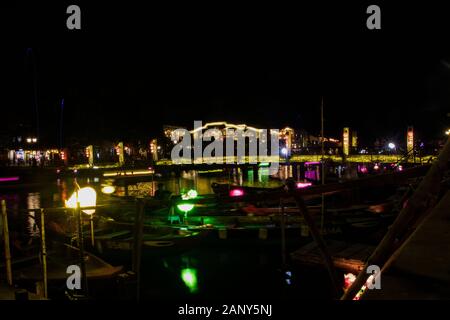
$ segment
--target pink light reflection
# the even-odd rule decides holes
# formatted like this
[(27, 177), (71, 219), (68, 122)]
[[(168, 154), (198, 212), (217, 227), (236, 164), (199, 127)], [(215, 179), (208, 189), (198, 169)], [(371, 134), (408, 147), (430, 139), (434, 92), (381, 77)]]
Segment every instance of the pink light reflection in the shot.
[(297, 188), (305, 188), (310, 186), (313, 184), (310, 182), (298, 182), (297, 184)]
[(19, 179), (19, 177), (7, 177), (3, 178), (0, 178), (0, 182), (5, 182), (14, 181), (18, 181)]
[(243, 189), (231, 189), (229, 195), (232, 197), (236, 197), (243, 196), (244, 194), (244, 193)]

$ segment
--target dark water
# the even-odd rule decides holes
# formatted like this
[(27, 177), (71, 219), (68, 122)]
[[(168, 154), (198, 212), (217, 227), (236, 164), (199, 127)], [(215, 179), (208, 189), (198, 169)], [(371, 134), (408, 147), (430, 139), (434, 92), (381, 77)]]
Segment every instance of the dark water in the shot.
[[(207, 299), (240, 298), (329, 298), (329, 285), (326, 273), (312, 273), (288, 267), (282, 271), (281, 247), (277, 245), (270, 246), (246, 244), (244, 240), (241, 244), (214, 246), (203, 245), (181, 254), (156, 256), (144, 258), (142, 265), (141, 291), (143, 299), (151, 299), (190, 298), (195, 297)], [(63, 206), (63, 199), (68, 199), (73, 191), (73, 179), (65, 179), (33, 189), (19, 189), (0, 192), (0, 199), (5, 199), (7, 203), (10, 228), (13, 238), (12, 247), (19, 243), (23, 247), (31, 243), (38, 243), (39, 229), (33, 218), (25, 215), (21, 210), (26, 209), (56, 207)], [(232, 180), (240, 184), (263, 186), (279, 186), (281, 181), (271, 180), (266, 176), (254, 177), (247, 172), (237, 172), (232, 176), (207, 177), (194, 172), (185, 172), (180, 179), (170, 178), (164, 180), (166, 188), (176, 193), (183, 189), (196, 187), (200, 194), (212, 193), (210, 186), (212, 182), (226, 182)], [(101, 178), (77, 179), (81, 187), (89, 185), (98, 191), (98, 204), (108, 204), (108, 197), (101, 194), (101, 187), (104, 182)], [(156, 187), (156, 182), (138, 184), (130, 189), (130, 194), (152, 194)], [(130, 268), (130, 261), (107, 261), (113, 264), (121, 263)], [(118, 298), (107, 294), (104, 298)]]

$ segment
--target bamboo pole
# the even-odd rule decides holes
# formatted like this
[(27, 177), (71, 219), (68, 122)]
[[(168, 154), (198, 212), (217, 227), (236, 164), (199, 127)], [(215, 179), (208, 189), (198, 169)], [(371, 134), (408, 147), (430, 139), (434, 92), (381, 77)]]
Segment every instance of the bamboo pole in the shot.
[[(83, 285), (82, 292), (86, 295), (84, 296), (88, 296), (88, 283), (87, 276), (85, 259), (84, 246), (83, 227), (82, 212), (79, 201), (77, 201), (77, 205), (75, 210), (75, 214), (77, 218), (78, 224), (78, 235), (79, 255), (79, 259), (80, 267), (82, 275), (82, 281)], [(78, 195), (77, 198), (78, 200)]]
[(91, 245), (93, 249), (95, 246), (95, 241), (94, 224), (94, 214), (91, 214), (90, 219), (90, 231)]
[(45, 224), (45, 216), (44, 209), (40, 208), (41, 218), (41, 244), (42, 256), (43, 276), (44, 294), (44, 298), (48, 298), (48, 290), (47, 259), (46, 241)]
[(137, 199), (136, 212), (135, 220), (134, 237), (133, 245), (132, 270), (136, 275), (137, 280), (136, 293), (136, 298), (138, 302), (140, 299), (140, 282), (141, 276), (140, 272), (142, 251), (143, 232), (144, 220), (144, 203), (143, 199)]
[(285, 209), (283, 201), (281, 199), (281, 245), (282, 257), (282, 261), (283, 269), (286, 265), (286, 236), (285, 223), (286, 225), (285, 218), (286, 218), (285, 213)]
[[(321, 134), (322, 138), (321, 149), (321, 179), (322, 185), (325, 185), (325, 162), (324, 153), (325, 155), (324, 146), (324, 121), (323, 114), (324, 116), (323, 101), (323, 97), (322, 95), (321, 106)], [(323, 192), (321, 195), (321, 223), (320, 228), (321, 234), (324, 234), (324, 226), (325, 204), (325, 197)]]
[(369, 276), (365, 271), (369, 265), (378, 265), (382, 270), (382, 267), (398, 247), (402, 244), (398, 239), (404, 239), (405, 233), (417, 220), (426, 215), (429, 211), (428, 209), (436, 203), (438, 193), (441, 186), (440, 182), (445, 172), (448, 167), (448, 163), (450, 159), (450, 137), (443, 149), (409, 200), (407, 205), (401, 210), (398, 216), (380, 243), (370, 257), (350, 288), (344, 294), (341, 298), (343, 300), (350, 300), (354, 298), (357, 293), (366, 282)]
[(7, 283), (11, 286), (13, 285), (12, 269), (11, 262), (10, 244), (9, 239), (8, 216), (7, 218), (6, 201), (2, 199), (1, 204), (2, 212), (3, 226), (4, 246), (4, 250), (6, 266)]
[(301, 214), (302, 214), (308, 226), (312, 236), (321, 254), (328, 272), (335, 292), (336, 296), (340, 295), (342, 291), (336, 271), (330, 254), (322, 237), (319, 231), (315, 225), (314, 221), (309, 214), (306, 206), (302, 198), (298, 195), (291, 191), (292, 196), (293, 196)]

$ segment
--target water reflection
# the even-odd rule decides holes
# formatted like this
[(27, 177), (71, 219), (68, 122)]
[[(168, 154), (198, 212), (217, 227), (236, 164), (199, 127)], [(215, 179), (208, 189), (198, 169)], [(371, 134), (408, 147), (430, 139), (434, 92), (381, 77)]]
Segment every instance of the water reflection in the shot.
[(266, 187), (269, 182), (269, 168), (260, 168), (258, 171), (258, 178), (259, 186), (261, 186)]
[(181, 270), (181, 279), (182, 279), (184, 283), (188, 288), (191, 293), (196, 293), (198, 290), (197, 271), (196, 269), (192, 268), (185, 268)]
[[(211, 174), (207, 171), (187, 170), (181, 171), (178, 175), (174, 173), (169, 176), (161, 178), (157, 178), (153, 181), (145, 182), (141, 182), (128, 186), (128, 194), (131, 196), (154, 196), (159, 184), (163, 184), (165, 189), (169, 191), (173, 194), (178, 195), (191, 189), (197, 190), (198, 194), (213, 194), (212, 186), (213, 183), (272, 188), (281, 186), (284, 180), (290, 177), (301, 177), (298, 166), (286, 165), (280, 165), (279, 172), (271, 177), (269, 167), (238, 167), (227, 169), (223, 169), (221, 173), (215, 172)], [(64, 205), (64, 201), (68, 199), (74, 190), (73, 182), (74, 178), (67, 178), (65, 179), (57, 179), (54, 183), (37, 190), (29, 190), (29, 189), (10, 191), (6, 194), (2, 193), (0, 197), (11, 197), (11, 194), (16, 194), (14, 200), (8, 199), (8, 207), (16, 206), (16, 211), (19, 207), (22, 209), (33, 209), (43, 207), (56, 207)], [(97, 178), (77, 179), (79, 185), (83, 187), (88, 185), (92, 187), (99, 193), (101, 192), (102, 184), (112, 185), (114, 182)], [(317, 179), (317, 168), (305, 168), (304, 175), (308, 178)], [(116, 191), (118, 195), (125, 195), (125, 188), (122, 186), (116, 186)]]
[[(266, 188), (277, 187), (283, 184), (283, 180), (293, 176), (293, 170), (292, 166), (280, 166), (280, 173), (271, 178), (269, 168), (265, 167), (260, 167), (254, 170), (253, 168), (233, 168), (221, 175), (208, 175), (202, 174), (195, 170), (183, 171), (178, 176), (172, 175), (156, 181), (138, 183), (128, 186), (128, 194), (131, 196), (154, 196), (156, 190), (158, 190), (158, 185), (162, 183), (165, 189), (176, 195), (182, 194), (192, 189), (196, 190), (200, 195), (208, 194), (212, 194), (213, 190), (211, 186), (214, 183), (225, 184), (229, 183), (242, 186), (268, 187)], [(117, 191), (119, 195), (125, 195), (125, 188), (118, 186)], [(255, 181), (255, 175), (257, 175), (257, 179)]]

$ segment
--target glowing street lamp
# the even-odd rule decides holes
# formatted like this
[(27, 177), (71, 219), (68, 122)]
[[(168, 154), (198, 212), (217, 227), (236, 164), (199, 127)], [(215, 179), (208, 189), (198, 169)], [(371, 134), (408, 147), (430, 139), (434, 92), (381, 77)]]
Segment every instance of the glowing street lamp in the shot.
[(184, 216), (185, 224), (187, 224), (187, 216), (188, 212), (192, 210), (194, 208), (194, 204), (188, 203), (180, 203), (182, 204), (178, 204), (177, 207), (180, 211), (184, 212)]
[[(67, 208), (77, 209), (77, 202), (80, 209), (88, 207), (96, 207), (96, 200), (97, 196), (96, 192), (93, 188), (89, 187), (84, 187), (73, 193), (72, 195), (65, 203)], [(95, 209), (88, 209), (86, 210), (80, 210), (80, 224), (81, 222), (81, 212), (86, 214), (91, 215), (90, 223), (91, 231), (91, 243), (94, 247), (94, 231), (93, 214), (95, 213)]]
[(390, 142), (388, 145), (388, 146), (391, 150), (395, 149), (396, 145), (394, 143)]
[(91, 215), (90, 223), (91, 227), (91, 243), (93, 247), (95, 243), (94, 237), (94, 233), (93, 214), (96, 211), (92, 209), (80, 210), (81, 208), (94, 207), (96, 206), (96, 192), (93, 188), (89, 187), (79, 188), (78, 184), (76, 184), (77, 189), (68, 200), (65, 201), (65, 205), (67, 208), (76, 209), (78, 226), (78, 239), (80, 255), (79, 254), (80, 260), (79, 262), (81, 267), (82, 278), (84, 281), (84, 287), (87, 288), (87, 279), (84, 252), (83, 228), (82, 217), (82, 212)]
[(450, 130), (449, 128), (446, 132), (445, 130), (445, 134), (447, 135), (450, 135)]
[[(77, 202), (79, 202), (80, 209), (81, 208), (92, 207), (96, 206), (96, 196), (97, 198), (96, 192), (93, 188), (89, 187), (84, 187), (74, 192), (70, 198), (65, 202), (67, 208), (77, 209)], [(95, 209), (89, 209), (87, 210), (81, 210), (85, 213), (89, 215), (93, 214), (95, 211)]]
[(191, 189), (186, 193), (182, 194), (181, 197), (184, 200), (188, 200), (197, 198), (198, 194), (197, 190)]
[(193, 209), (194, 205), (189, 203), (181, 203), (183, 204), (178, 204), (177, 207), (179, 210), (185, 212), (185, 214)]
[(198, 192), (196, 190), (192, 189), (188, 191), (187, 194), (191, 200), (192, 199), (193, 199), (197, 197), (198, 196)]
[(182, 199), (185, 200), (193, 199), (197, 198), (198, 194), (198, 192), (194, 189), (190, 189), (190, 190), (186, 192), (188, 193), (182, 194)]

